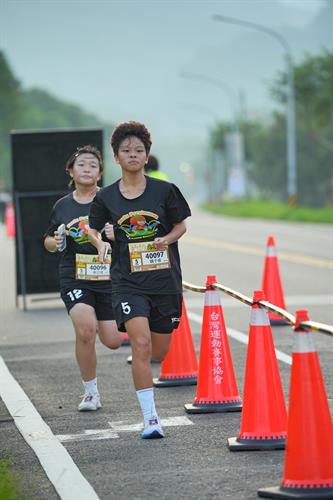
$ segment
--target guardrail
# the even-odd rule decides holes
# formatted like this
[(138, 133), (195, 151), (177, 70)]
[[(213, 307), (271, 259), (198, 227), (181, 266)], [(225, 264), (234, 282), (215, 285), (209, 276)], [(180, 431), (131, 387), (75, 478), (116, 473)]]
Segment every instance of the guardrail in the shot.
[[(182, 284), (184, 289), (196, 292), (203, 293), (210, 289), (214, 289), (219, 290), (251, 307), (254, 303), (252, 299), (236, 291), (217, 282), (209, 285), (209, 288), (194, 285), (183, 280)], [(292, 326), (296, 326), (296, 317), (287, 311), (274, 305), (267, 301), (259, 301), (256, 302), (269, 311), (277, 314), (287, 321)], [(311, 321), (303, 321), (299, 326), (324, 333), (333, 336), (333, 326), (327, 325), (322, 323)]]

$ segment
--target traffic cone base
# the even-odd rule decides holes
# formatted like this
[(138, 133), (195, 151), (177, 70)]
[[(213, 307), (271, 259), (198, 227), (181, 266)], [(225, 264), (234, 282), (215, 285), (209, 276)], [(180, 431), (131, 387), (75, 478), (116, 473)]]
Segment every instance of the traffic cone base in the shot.
[(265, 299), (264, 292), (255, 290), (253, 297), (253, 304), (251, 312), (249, 337), (247, 353), (243, 397), (243, 410), (240, 431), (237, 436), (228, 439), (229, 451), (257, 450), (284, 449), (286, 441), (287, 415), (281, 381), (275, 352), (270, 323), (267, 312), (256, 303)]
[(220, 301), (219, 292), (210, 288), (212, 284), (217, 281), (215, 276), (207, 276), (205, 299), (202, 327), (199, 368), (196, 396), (192, 402), (184, 405), (186, 413), (208, 413), (242, 411), (242, 403), (238, 391), (227, 334), (224, 322), (223, 313)]
[(333, 499), (333, 426), (319, 361), (312, 332), (300, 326), (302, 322), (309, 320), (307, 310), (298, 310), (296, 314), (296, 325), (294, 331), (294, 335), (289, 400), (289, 410), (285, 459), (283, 479), (278, 487), (263, 488), (258, 491), (259, 497), (271, 498), (310, 499), (316, 500), (325, 499)]
[(197, 383), (197, 377), (198, 376), (194, 375), (192, 376), (174, 377), (170, 378), (168, 377), (164, 377), (154, 378), (153, 381), (153, 385), (156, 387), (164, 387), (192, 385), (196, 385)]
[(202, 413), (233, 412), (237, 412), (242, 410), (242, 404), (241, 399), (237, 400), (224, 402), (200, 403), (196, 403), (184, 404), (185, 412), (194, 414), (195, 413)]
[(286, 438), (271, 438), (263, 437), (262, 439), (256, 438), (249, 438), (247, 439), (243, 438), (233, 437), (228, 439), (228, 446), (231, 451), (249, 451), (281, 449), (285, 449)]
[(268, 488), (263, 488), (258, 490), (258, 496), (265, 498), (273, 498), (295, 499), (314, 500), (329, 499), (333, 499), (333, 488), (315, 488), (311, 487), (307, 488), (293, 488), (293, 489), (281, 487), (270, 487)]
[(159, 378), (153, 379), (153, 386), (158, 387), (197, 385), (198, 365), (193, 340), (184, 300), (182, 302), (182, 313), (179, 325), (172, 335), (169, 351), (161, 365), (161, 369)]

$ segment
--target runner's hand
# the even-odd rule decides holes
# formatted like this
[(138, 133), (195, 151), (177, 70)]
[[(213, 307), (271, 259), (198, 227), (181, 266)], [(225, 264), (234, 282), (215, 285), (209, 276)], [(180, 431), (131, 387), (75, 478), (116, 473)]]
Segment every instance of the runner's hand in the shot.
[(101, 242), (101, 243), (98, 248), (98, 252), (99, 262), (104, 263), (106, 259), (107, 254), (110, 253), (110, 254), (112, 253), (112, 249), (110, 244), (106, 242)]
[[(67, 236), (61, 236), (57, 230), (54, 232), (54, 238), (56, 243), (56, 247), (58, 251), (61, 247), (63, 242), (63, 238)], [(67, 230), (66, 233), (67, 235)]]
[(163, 238), (155, 238), (155, 240), (153, 242), (154, 247), (158, 250), (165, 250), (167, 249), (169, 244), (168, 243), (167, 239), (162, 237)]
[(114, 233), (113, 225), (109, 223), (106, 223), (105, 226), (105, 234), (108, 239), (114, 241), (115, 238)]

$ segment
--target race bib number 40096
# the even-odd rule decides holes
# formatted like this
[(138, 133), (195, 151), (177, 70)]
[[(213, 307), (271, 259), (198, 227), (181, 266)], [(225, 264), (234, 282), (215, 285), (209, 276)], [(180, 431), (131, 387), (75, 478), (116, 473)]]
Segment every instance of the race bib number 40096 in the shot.
[(106, 262), (102, 263), (98, 262), (98, 255), (76, 254), (76, 279), (83, 280), (93, 281), (110, 280), (110, 272), (111, 256), (108, 254), (106, 258)]

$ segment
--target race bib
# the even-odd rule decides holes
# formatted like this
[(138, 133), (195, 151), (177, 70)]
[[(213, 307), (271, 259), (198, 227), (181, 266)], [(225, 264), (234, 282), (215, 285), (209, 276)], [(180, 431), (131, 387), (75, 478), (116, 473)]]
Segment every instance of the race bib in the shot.
[(81, 280), (96, 281), (107, 280), (111, 280), (110, 272), (111, 260), (111, 256), (112, 255), (108, 254), (104, 263), (100, 263), (98, 259), (98, 255), (76, 254), (76, 279)]
[(142, 242), (140, 243), (129, 243), (129, 250), (131, 270), (132, 272), (153, 271), (161, 269), (169, 268), (171, 267), (169, 258), (169, 254), (168, 250), (158, 250), (154, 248), (152, 242)]

